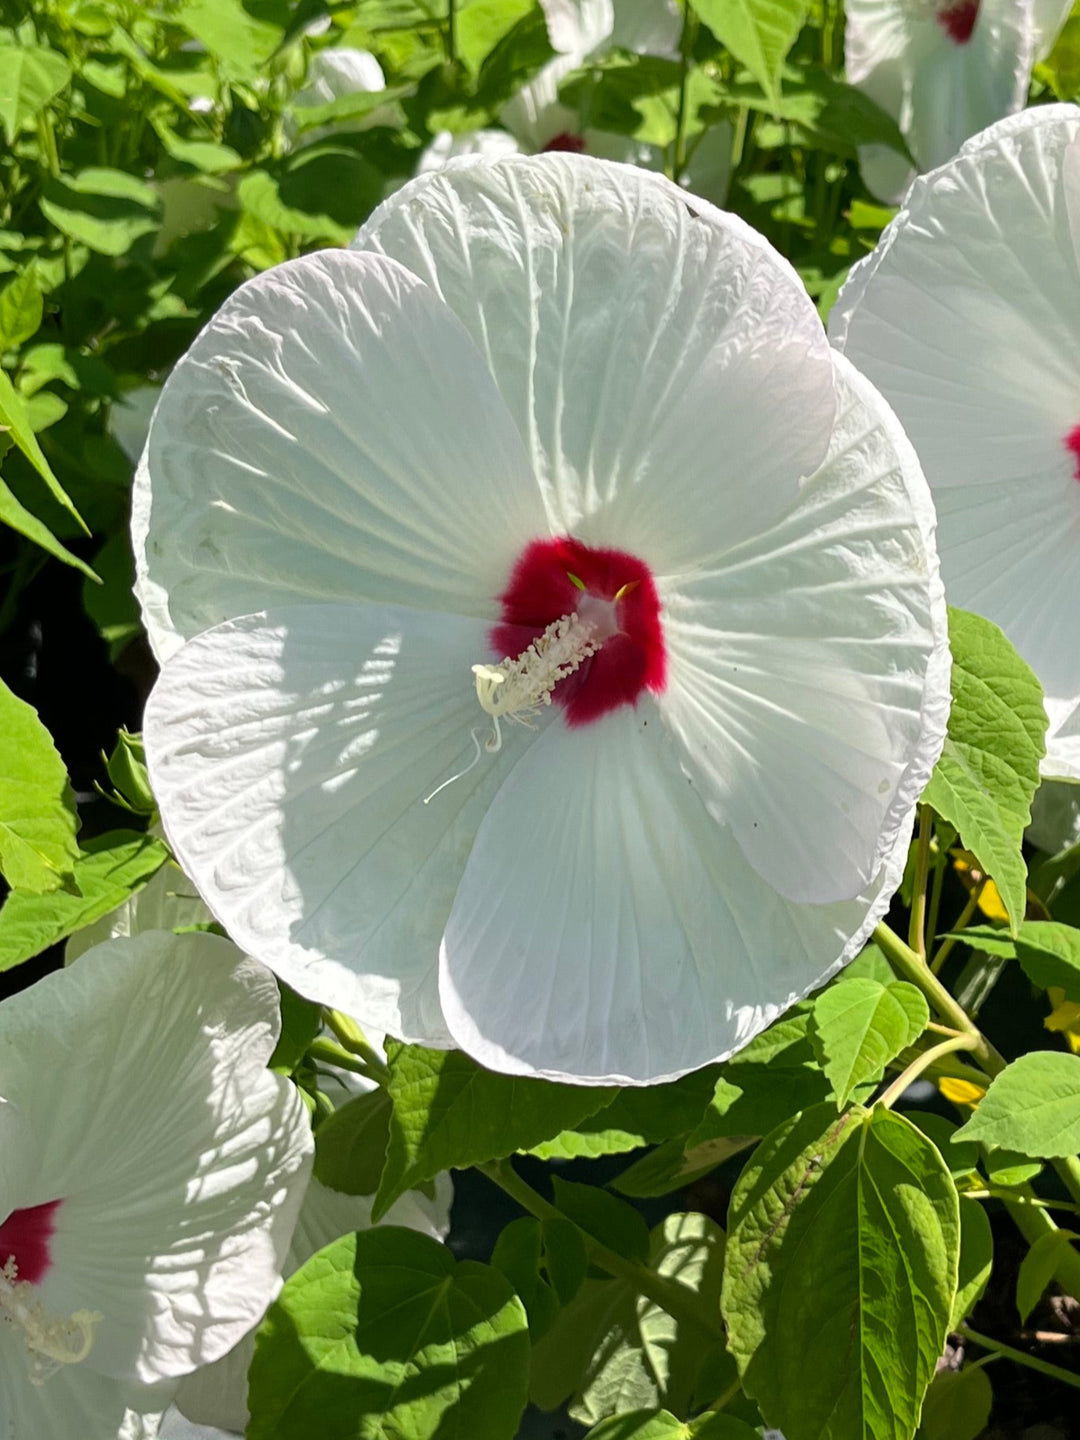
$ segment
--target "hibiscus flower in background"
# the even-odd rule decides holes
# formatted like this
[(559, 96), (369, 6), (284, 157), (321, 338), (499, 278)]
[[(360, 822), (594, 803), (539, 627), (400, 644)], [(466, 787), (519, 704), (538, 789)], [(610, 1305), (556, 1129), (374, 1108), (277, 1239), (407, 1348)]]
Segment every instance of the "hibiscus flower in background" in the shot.
[[(503, 107), (498, 117), (505, 129), (486, 129), (464, 133), (440, 132), (423, 152), (417, 170), (421, 175), (467, 155), (493, 160), (515, 153), (531, 154), (560, 150), (637, 164), (661, 172), (666, 156), (662, 148), (582, 123), (583, 116), (559, 101), (559, 86), (575, 71), (616, 49), (673, 61), (678, 59), (683, 20), (679, 7), (666, 0), (541, 0), (550, 42), (557, 55)], [(681, 184), (714, 204), (724, 203), (730, 179), (734, 131), (729, 121), (719, 121), (692, 142)]]
[(829, 320), (834, 343), (875, 382), (894, 408), (918, 452), (935, 498), (943, 576), (951, 603), (980, 613), (999, 625), (1041, 680), (1050, 721), (1043, 775), (1080, 781), (1080, 647), (1075, 636), (1080, 594), (1080, 109), (1054, 104), (1002, 121), (964, 146), (957, 158), (916, 182), (873, 253), (853, 268)]
[[(919, 172), (935, 168), (956, 154), (963, 142), (996, 121), (1020, 110), (1025, 105), (1033, 65), (1049, 53), (1071, 9), (1071, 0), (846, 0), (845, 59), (848, 82), (865, 92), (896, 119)], [(898, 203), (915, 173), (902, 157), (885, 146), (860, 147), (860, 167), (865, 184), (880, 200)]]
[[(162, 1417), (160, 1440), (176, 1440), (186, 1435), (243, 1433), (247, 1425), (247, 1378), (260, 1316), (248, 1333), (225, 1355), (185, 1377), (178, 1386), (174, 1406)], [(162, 867), (142, 890), (106, 917), (73, 936), (67, 943), (65, 961), (69, 964), (105, 940), (208, 924), (213, 917), (180, 869), (171, 862)], [(317, 1251), (347, 1233), (371, 1227), (372, 1197), (346, 1195), (328, 1188), (312, 1178), (308, 1181), (280, 1277), (286, 1280)], [(393, 1204), (380, 1223), (409, 1227), (442, 1241), (447, 1235), (454, 1187), (448, 1173), (437, 1177), (432, 1197), (411, 1190)], [(376, 1087), (373, 1081), (337, 1069), (320, 1071), (319, 1088), (337, 1107)], [(227, 943), (232, 965), (244, 961), (237, 947)], [(383, 1037), (372, 1033), (368, 1038), (377, 1050), (382, 1049)]]
[(279, 1027), (277, 988), (270, 973), (216, 936), (155, 933), (98, 946), (70, 969), (49, 976), (0, 1007), (0, 1131), (4, 1161), (0, 1184), (0, 1433), (20, 1439), (83, 1440), (100, 1435), (151, 1436), (178, 1378), (225, 1353), (257, 1321), (280, 1286), (280, 1271), (310, 1171), (312, 1144), (306, 1113), (294, 1087), (266, 1069)]
[(461, 1046), (493, 1069), (591, 1081), (655, 1082), (728, 1055), (855, 953), (886, 906), (904, 865), (912, 809), (940, 752), (949, 700), (946, 630), (927, 488), (906, 439), (873, 388), (833, 351), (796, 275), (755, 231), (652, 174), (566, 154), (452, 168), (413, 181), (376, 212), (351, 251), (308, 256), (250, 281), (224, 306), (165, 384), (136, 486), (134, 533), (144, 617), (164, 670), (146, 713), (146, 746), (164, 825), (181, 863), (229, 934), (304, 994), (406, 1039)]

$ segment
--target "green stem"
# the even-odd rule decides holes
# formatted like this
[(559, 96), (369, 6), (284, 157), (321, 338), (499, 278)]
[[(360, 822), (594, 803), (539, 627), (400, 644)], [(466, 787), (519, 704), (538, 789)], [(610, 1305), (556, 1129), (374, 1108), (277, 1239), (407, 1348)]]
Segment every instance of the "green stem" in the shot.
[(692, 50), (696, 33), (697, 17), (686, 0), (680, 44), (680, 80), (676, 130), (673, 148), (672, 171), (670, 178), (677, 184), (685, 167), (686, 153), (687, 92)]
[(344, 1048), (325, 1038), (319, 1038), (312, 1042), (307, 1052), (312, 1061), (330, 1065), (372, 1078), (368, 1065), (363, 1059)]
[(936, 936), (941, 902), (948, 859), (947, 853), (939, 852), (935, 857), (930, 901), (926, 929), (928, 945), (932, 943)]
[(381, 1084), (385, 1084), (389, 1072), (384, 1060), (370, 1044), (355, 1021), (341, 1012), (324, 1008), (324, 1020), (346, 1051), (362, 1059), (368, 1072)]
[[(690, 1323), (713, 1338), (723, 1339), (724, 1331), (719, 1312), (714, 1313), (694, 1291), (610, 1249), (586, 1233), (582, 1232), (590, 1260), (613, 1276), (625, 1280), (639, 1293), (652, 1300), (680, 1323)], [(537, 1219), (569, 1218), (525, 1182), (508, 1161), (494, 1161), (475, 1167)]]
[(1067, 1156), (1053, 1160), (1053, 1164), (1056, 1171), (1075, 1201), (1080, 1203), (1080, 1160), (1075, 1156)]
[(970, 1047), (982, 1070), (994, 1077), (1006, 1067), (1006, 1061), (990, 1043), (917, 952), (907, 945), (885, 923), (879, 923), (874, 932), (873, 938), (897, 973), (922, 991), (931, 1006), (945, 1022), (958, 1032), (972, 1037), (977, 1042)]
[(926, 953), (926, 918), (927, 892), (933, 824), (930, 806), (922, 804), (918, 808), (919, 820), (912, 902), (911, 906), (908, 944), (925, 961)]
[(448, 0), (448, 8), (446, 38), (446, 57), (449, 64), (455, 65), (457, 61), (457, 18), (456, 14), (457, 0)]
[(980, 1347), (1012, 1360), (1035, 1371), (1080, 1390), (1080, 1374), (1049, 1363), (984, 1335), (974, 1330), (966, 1324), (961, 1324), (959, 1333)]
[(707, 1408), (709, 1412), (720, 1412), (742, 1391), (741, 1378), (737, 1377), (725, 1389)]
[(1080, 1214), (1080, 1204), (1064, 1201), (1045, 1200), (1036, 1196), (1018, 1195), (1015, 1190), (992, 1187), (960, 1191), (962, 1197), (970, 1200), (998, 1199), (1017, 1205), (1032, 1206), (1048, 1210), (1060, 1210), (1075, 1214)]
[(913, 1081), (925, 1070), (942, 1057), (957, 1050), (974, 1050), (976, 1041), (970, 1034), (960, 1034), (945, 1039), (918, 1055), (889, 1086), (879, 1099), (877, 1103), (887, 1108), (891, 1107)]
[[(964, 908), (953, 927), (953, 931), (962, 931), (970, 922), (976, 911), (986, 881), (981, 881), (974, 888)], [(933, 958), (931, 968), (935, 975), (939, 974), (947, 958), (958, 941), (958, 937), (954, 935), (945, 939)]]

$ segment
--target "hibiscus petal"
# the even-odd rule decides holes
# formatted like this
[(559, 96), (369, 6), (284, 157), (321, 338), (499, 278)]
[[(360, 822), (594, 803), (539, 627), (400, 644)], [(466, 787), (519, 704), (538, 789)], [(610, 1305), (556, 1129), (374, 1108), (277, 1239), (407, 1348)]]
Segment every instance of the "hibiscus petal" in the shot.
[(265, 1070), (279, 1027), (277, 989), (270, 974), (217, 936), (155, 933), (105, 944), (6, 1003), (0, 1012), (0, 1087), (33, 1126), (39, 1147), (35, 1168), (23, 1176), (22, 1208), (59, 1200), (49, 1244), (51, 1264), (37, 1288), (47, 1312), (61, 1318), (83, 1309), (101, 1313), (89, 1358), (77, 1367), (146, 1383), (178, 1375), (225, 1352), (258, 1319), (273, 1294), (310, 1168), (311, 1136), (305, 1113), (293, 1086)]
[(146, 709), (145, 734), (151, 776), (169, 838), (184, 869), (233, 939), (309, 998), (358, 1015), (364, 1023), (429, 1043), (446, 1043), (434, 985), (439, 940), (475, 831), (501, 778), (531, 731), (508, 725), (503, 753), (489, 757), (425, 805), (424, 797), (474, 756), (471, 728), (485, 738), (488, 722), (477, 703), (470, 666), (488, 657), (486, 627), (478, 620), (393, 607), (309, 605), (244, 618), (197, 637), (166, 665)]
[(383, 251), (426, 280), (464, 322), (483, 353), (532, 457), (554, 532), (639, 553), (658, 575), (687, 568), (755, 533), (794, 499), (800, 478), (824, 459), (834, 415), (832, 372), (819, 320), (794, 272), (755, 231), (653, 174), (565, 153), (456, 168), (419, 177), (379, 208), (354, 242), (357, 249)]
[(446, 1020), (456, 1040), (481, 1063), (500, 1070), (589, 1083), (653, 1084), (726, 1057), (856, 953), (885, 908), (902, 872), (909, 838), (905, 833), (871, 891), (854, 901), (827, 906), (797, 906), (784, 900), (752, 870), (731, 833), (714, 822), (685, 773), (653, 701), (647, 699), (580, 730), (551, 725), (506, 780), (479, 831), (449, 920), (440, 963), (440, 991)]
[(1069, 776), (1077, 762), (1058, 752), (1054, 732), (1080, 700), (1080, 649), (1075, 642), (1075, 616), (1080, 610), (1080, 496), (1075, 453), (1065, 444), (1080, 422), (1080, 367), (1075, 340), (1080, 330), (1080, 229), (1075, 222), (1080, 183), (1080, 116), (1073, 106), (1046, 106), (1004, 121), (969, 143), (955, 160), (913, 185), (906, 204), (872, 255), (853, 270), (829, 322), (834, 341), (888, 398), (919, 454), (939, 512), (938, 542), (949, 601), (982, 614), (999, 624), (1042, 681), (1053, 722), (1042, 773)]
[(134, 491), (133, 534), (138, 563), (137, 589), (152, 642), (162, 659), (193, 633), (263, 606), (305, 599), (389, 601), (487, 616), (516, 553), (546, 525), (524, 450), (479, 355), (458, 321), (423, 283), (386, 258), (328, 251), (281, 265), (243, 285), (213, 318), (163, 387)]
[(667, 589), (663, 597), (669, 673), (660, 711), (685, 748), (683, 759), (711, 813), (731, 828), (751, 865), (782, 894), (803, 904), (849, 899), (865, 889), (894, 845), (941, 752), (950, 702), (946, 612), (933, 541), (933, 506), (915, 453), (875, 389), (838, 356), (837, 383), (841, 409), (826, 463), (804, 486), (797, 504), (773, 529)]
[[(4, 1327), (0, 1332), (0, 1435), (13, 1440), (99, 1440), (99, 1436), (117, 1440), (154, 1440), (159, 1435), (158, 1418), (168, 1403), (168, 1387), (137, 1387), (94, 1372), (85, 1365), (62, 1367), (42, 1385), (32, 1385), (18, 1335)], [(139, 1412), (129, 1407), (131, 1401), (139, 1405)]]

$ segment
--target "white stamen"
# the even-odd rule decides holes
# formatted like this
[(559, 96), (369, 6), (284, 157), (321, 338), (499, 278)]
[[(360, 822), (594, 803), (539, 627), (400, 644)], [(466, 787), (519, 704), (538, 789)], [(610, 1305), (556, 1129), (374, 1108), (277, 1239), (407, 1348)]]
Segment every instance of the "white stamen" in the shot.
[(86, 1359), (93, 1345), (95, 1327), (103, 1317), (99, 1312), (79, 1310), (67, 1317), (53, 1317), (36, 1298), (36, 1289), (32, 1284), (18, 1280), (15, 1258), (11, 1256), (0, 1269), (0, 1322), (21, 1329), (26, 1348), (31, 1382), (40, 1387), (64, 1365), (76, 1364)]
[(575, 613), (558, 618), (516, 658), (506, 658), (499, 665), (481, 664), (472, 666), (479, 704), (495, 721), (494, 734), (485, 747), (491, 752), (500, 748), (498, 721), (503, 716), (526, 724), (544, 706), (550, 705), (553, 690), (559, 682), (575, 672), (585, 660), (600, 649), (602, 642), (596, 635), (595, 628)]
[[(596, 627), (576, 614), (563, 615), (554, 622), (516, 658), (506, 658), (499, 665), (479, 664), (472, 666), (479, 703), (493, 721), (492, 732), (482, 747), (488, 753), (498, 753), (502, 743), (500, 719), (505, 717), (527, 725), (543, 706), (550, 705), (553, 690), (560, 681), (575, 672), (585, 660), (600, 649), (605, 637), (598, 636)], [(477, 730), (471, 732), (475, 755), (468, 765), (452, 775), (423, 799), (425, 806), (445, 788), (473, 770), (483, 757)]]

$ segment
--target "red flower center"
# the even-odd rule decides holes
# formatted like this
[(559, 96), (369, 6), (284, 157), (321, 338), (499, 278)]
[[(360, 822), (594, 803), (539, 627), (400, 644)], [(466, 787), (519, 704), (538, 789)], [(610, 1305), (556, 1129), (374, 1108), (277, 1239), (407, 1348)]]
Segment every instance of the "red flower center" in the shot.
[(1064, 441), (1064, 445), (1072, 454), (1074, 458), (1074, 475), (1080, 482), (1080, 425), (1078, 425), (1069, 432)]
[(978, 16), (979, 0), (955, 0), (936, 10), (936, 19), (952, 40), (959, 45), (965, 44), (970, 40)]
[(619, 550), (593, 548), (569, 537), (531, 542), (516, 561), (508, 586), (501, 596), (502, 621), (491, 630), (490, 641), (498, 659), (517, 656), (562, 616), (575, 614), (591, 627), (602, 647), (555, 687), (551, 697), (564, 708), (569, 726), (585, 725), (623, 704), (634, 704), (644, 688), (656, 693), (663, 691), (666, 674), (666, 655), (660, 616), (660, 604), (651, 572), (643, 560)]
[(541, 153), (557, 151), (562, 151), (580, 154), (585, 151), (585, 141), (583, 137), (569, 132), (560, 132), (546, 143), (541, 149)]
[(60, 1203), (58, 1200), (25, 1209), (14, 1210), (0, 1226), (0, 1269), (13, 1257), (16, 1265), (17, 1281), (37, 1284), (46, 1276), (51, 1264), (50, 1243), (55, 1227), (55, 1215)]

